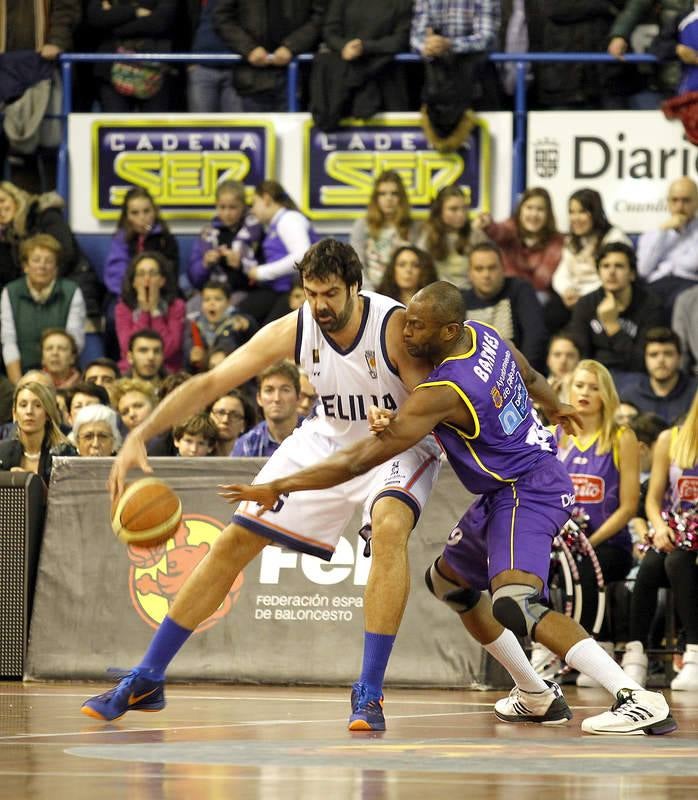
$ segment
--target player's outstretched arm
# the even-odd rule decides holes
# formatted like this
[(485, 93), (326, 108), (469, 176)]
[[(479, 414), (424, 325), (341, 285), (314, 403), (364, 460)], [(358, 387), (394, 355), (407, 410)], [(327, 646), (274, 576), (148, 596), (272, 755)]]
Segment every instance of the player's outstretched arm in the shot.
[(576, 433), (575, 426), (581, 430), (582, 423), (577, 411), (571, 405), (560, 402), (555, 392), (544, 376), (533, 368), (525, 357), (511, 341), (505, 340), (515, 359), (520, 372), (531, 397), (541, 406), (548, 420), (553, 424), (560, 424), (566, 433), (572, 435)]
[(128, 470), (136, 466), (146, 472), (152, 471), (148, 466), (145, 443), (154, 437), (205, 408), (227, 392), (253, 378), (266, 367), (285, 358), (293, 358), (296, 338), (297, 311), (265, 326), (248, 342), (233, 352), (219, 365), (211, 371), (192, 377), (165, 398), (143, 422), (130, 432), (114, 461), (108, 482), (108, 487), (113, 501), (122, 495)]
[(250, 500), (260, 504), (259, 514), (271, 508), (281, 495), (298, 491), (327, 488), (344, 482), (367, 471), (415, 445), (440, 422), (449, 418), (458, 401), (457, 394), (447, 387), (431, 387), (416, 390), (401, 407), (397, 416), (383, 432), (366, 438), (313, 466), (266, 484), (247, 485), (235, 484), (220, 487), (219, 495), (232, 503), (242, 500)]

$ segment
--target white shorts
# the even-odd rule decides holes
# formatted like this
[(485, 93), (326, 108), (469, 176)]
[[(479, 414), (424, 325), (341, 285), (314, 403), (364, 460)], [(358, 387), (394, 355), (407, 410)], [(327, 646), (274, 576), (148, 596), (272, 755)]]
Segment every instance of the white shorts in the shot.
[[(388, 496), (404, 502), (413, 510), (416, 524), (437, 477), (440, 465), (440, 450), (433, 436), (428, 436), (414, 447), (366, 473), (334, 487), (318, 490), (296, 492), (281, 498), (273, 510), (256, 516), (257, 504), (247, 501), (240, 503), (233, 517), (235, 523), (279, 544), (329, 561), (341, 536), (357, 507), (363, 507), (364, 524), (369, 523), (372, 506), (380, 498)], [(254, 483), (264, 483), (290, 474), (324, 460), (338, 449), (325, 436), (314, 433), (312, 425), (306, 423), (285, 439), (256, 476)]]

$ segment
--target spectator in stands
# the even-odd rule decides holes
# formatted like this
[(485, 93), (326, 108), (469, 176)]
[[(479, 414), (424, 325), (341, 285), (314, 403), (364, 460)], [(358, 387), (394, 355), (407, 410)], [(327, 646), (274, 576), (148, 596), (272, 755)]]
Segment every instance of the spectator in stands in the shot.
[(363, 266), (363, 289), (376, 289), (394, 252), (398, 246), (415, 242), (418, 234), (418, 225), (412, 221), (408, 198), (402, 179), (396, 171), (384, 171), (375, 180), (365, 217), (356, 220), (352, 228), (350, 241)]
[(645, 335), (648, 330), (662, 324), (664, 317), (661, 299), (650, 290), (637, 281), (637, 264), (634, 249), (621, 241), (604, 245), (597, 256), (597, 268), (601, 286), (580, 298), (574, 306), (568, 332), (578, 342), (582, 358), (591, 358), (604, 364), (616, 378), (616, 382), (622, 390), (628, 380), (618, 373), (643, 372), (645, 367), (644, 360)]
[(90, 362), (83, 371), (82, 380), (93, 383), (108, 389), (121, 375), (120, 371), (116, 362), (104, 357), (100, 357)]
[(572, 375), (580, 360), (580, 352), (576, 341), (567, 334), (554, 334), (550, 339), (546, 361), (548, 381), (562, 402), (568, 402), (569, 383)]
[(319, 41), (326, 0), (285, 0), (281, 3), (264, 3), (257, 0), (218, 0), (213, 19), (215, 30), (233, 52), (241, 54), (247, 62), (233, 67), (233, 88), (240, 97), (243, 112), (264, 112), (283, 111), (287, 109), (286, 66), (297, 53), (314, 52)]
[(299, 400), (297, 404), (297, 411), (300, 416), (305, 417), (309, 415), (314, 407), (318, 397), (317, 392), (311, 382), (309, 377), (305, 371), (299, 368), (300, 387)]
[(121, 356), (119, 367), (123, 372), (129, 364), (128, 355), (131, 339), (136, 332), (145, 329), (154, 330), (162, 337), (164, 365), (168, 371), (175, 371), (181, 368), (183, 361), (183, 342), (186, 311), (185, 302), (177, 296), (176, 279), (170, 262), (158, 252), (144, 251), (132, 259), (124, 277), (122, 293), (115, 309), (115, 321)]
[(158, 208), (148, 191), (141, 187), (133, 187), (126, 193), (117, 226), (117, 230), (112, 238), (104, 269), (104, 279), (107, 290), (111, 293), (113, 302), (121, 294), (124, 276), (133, 257), (143, 252), (158, 252), (167, 258), (178, 274), (179, 267), (179, 255), (177, 242), (162, 218)]
[[(177, 7), (176, 0), (89, 0), (87, 8), (87, 19), (99, 40), (95, 51), (102, 53), (135, 52), (160, 53), (171, 53)], [(170, 71), (166, 65), (155, 65), (150, 62), (144, 64), (96, 64), (93, 72), (99, 83), (99, 98), (102, 110), (109, 113), (137, 112), (161, 112), (171, 110), (171, 82)]]
[(85, 457), (108, 457), (116, 454), (122, 443), (122, 438), (118, 426), (118, 417), (115, 411), (106, 405), (100, 404), (91, 404), (80, 409), (75, 415), (71, 437), (77, 446), (78, 455)]
[(414, 8), (410, 39), (412, 48), (425, 58), (425, 78), (423, 91), (425, 128), (429, 141), (439, 149), (455, 150), (462, 143), (473, 127), (468, 114), (473, 107), (483, 109), (497, 109), (500, 103), (500, 92), (495, 68), (486, 58), (486, 53), (495, 47), (499, 33), (501, 12), (499, 0), (458, 0), (452, 3), (441, 0), (416, 0)]
[(257, 265), (261, 243), (264, 233), (263, 227), (250, 211), (246, 203), (244, 186), (240, 181), (226, 180), (218, 184), (216, 191), (216, 215), (210, 224), (203, 229), (193, 246), (188, 269), (188, 275), (192, 285), (199, 290), (209, 282), (224, 283), (229, 287), (231, 293), (246, 292), (249, 288), (246, 270)]
[(545, 361), (547, 335), (543, 321), (542, 308), (531, 285), (517, 278), (505, 276), (500, 252), (496, 244), (488, 241), (473, 246), (470, 256), (469, 276), (472, 288), (463, 292), (469, 318), (484, 322), (497, 328), (501, 335), (511, 339), (536, 369), (542, 369)]
[(51, 470), (52, 454), (68, 455), (74, 453), (61, 430), (61, 420), (53, 392), (43, 384), (33, 381), (28, 381), (15, 387), (13, 406), (13, 416), (16, 426), (13, 437), (0, 441), (0, 469), (7, 471), (33, 472), (39, 475), (48, 486)]
[(42, 368), (51, 378), (56, 388), (70, 388), (80, 380), (80, 373), (75, 366), (78, 355), (77, 345), (73, 337), (66, 330), (59, 328), (46, 328), (42, 333), (40, 342), (41, 352), (41, 362)]
[(552, 277), (561, 260), (564, 237), (558, 231), (549, 193), (544, 188), (534, 187), (524, 191), (511, 218), (501, 223), (495, 223), (489, 214), (481, 214), (477, 224), (487, 236), (499, 246), (502, 253), (505, 274), (525, 280), (532, 284), (542, 303), (549, 299)]
[(300, 261), (314, 239), (315, 235), (308, 220), (298, 209), (295, 203), (278, 182), (266, 179), (256, 187), (252, 210), (255, 217), (265, 226), (266, 234), (262, 244), (263, 263), (247, 269), (247, 277), (251, 284), (247, 297), (239, 304), (240, 311), (253, 317), (262, 325), (289, 312), (288, 295), (293, 283), (296, 263)]
[(430, 255), (426, 252), (411, 245), (406, 245), (398, 248), (394, 253), (377, 289), (378, 293), (386, 295), (395, 299), (406, 305), (415, 293), (425, 286), (437, 280), (437, 273)]
[(667, 328), (655, 327), (646, 332), (644, 347), (644, 363), (647, 373), (638, 376), (627, 388), (627, 393), (641, 412), (652, 412), (658, 415), (668, 424), (674, 424), (689, 408), (698, 385), (698, 379), (694, 376), (688, 376), (680, 370), (681, 356), (681, 343), (675, 332)]
[[(538, 101), (542, 107), (576, 109), (625, 107), (628, 95), (636, 93), (643, 85), (634, 66), (625, 64), (571, 63), (542, 63), (535, 69)], [(548, 52), (605, 52), (613, 23), (627, 0), (614, 0), (580, 3), (573, 0), (545, 0), (540, 4), (542, 29), (540, 35), (541, 50)]]
[(227, 283), (209, 282), (203, 288), (201, 294), (201, 311), (188, 316), (185, 323), (184, 352), (187, 367), (194, 372), (205, 371), (208, 353), (218, 348), (223, 348), (232, 352), (247, 341), (259, 328), (253, 317), (241, 313), (230, 305), (230, 290)]
[[(570, 402), (576, 409), (583, 423), (579, 435), (569, 436), (557, 425), (553, 434), (558, 444), (558, 458), (567, 468), (574, 485), (577, 509), (588, 516), (585, 533), (597, 556), (605, 583), (624, 579), (632, 566), (632, 540), (626, 524), (636, 515), (639, 492), (639, 454), (636, 436), (629, 428), (618, 428), (613, 419), (619, 400), (611, 375), (604, 366), (594, 360), (581, 360), (573, 375), (570, 388)], [(592, 630), (596, 612), (595, 603), (586, 600), (596, 596), (596, 576), (588, 558), (578, 564), (584, 599), (581, 624), (588, 630)], [(604, 622), (599, 634), (600, 643), (609, 653), (613, 653), (612, 633)], [(596, 682), (587, 676), (579, 675), (577, 686), (596, 686)]]
[(0, 426), (4, 425), (10, 422), (12, 418), (12, 408), (14, 388), (10, 380), (4, 375), (0, 373)]
[(210, 370), (214, 368), (226, 358), (229, 354), (226, 348), (215, 348), (209, 352), (207, 360), (207, 370), (211, 371)]
[(125, 428), (130, 431), (150, 414), (157, 404), (157, 394), (152, 382), (133, 377), (126, 377), (118, 380), (114, 385), (112, 393), (112, 401)]
[[(201, 64), (192, 64), (187, 67), (188, 83), (188, 112), (201, 114), (214, 113), (238, 113), (243, 110), (241, 100), (233, 88), (231, 64), (206, 62)], [(192, 53), (213, 54), (231, 54), (232, 50), (221, 38), (214, 28), (213, 18), (218, 0), (189, 0), (188, 5), (192, 14), (191, 25), (194, 32), (191, 48)]]
[(682, 367), (684, 371), (691, 374), (698, 375), (698, 286), (682, 291), (677, 297), (674, 306), (671, 326), (679, 338), (682, 349)]
[(384, 0), (379, 4), (366, 0), (358, 0), (348, 3), (343, 0), (328, 0), (322, 35), (323, 42), (327, 49), (317, 54), (312, 65), (310, 89), (310, 110), (316, 125), (326, 131), (338, 128), (341, 119), (347, 117), (367, 119), (382, 111), (408, 111), (408, 98), (406, 78), (401, 66), (393, 62), (393, 56), (408, 49), (413, 0)]
[(612, 226), (606, 216), (599, 193), (591, 189), (582, 189), (573, 193), (569, 200), (569, 233), (564, 246), (561, 260), (552, 277), (552, 287), (556, 293), (546, 306), (546, 321), (551, 332), (556, 332), (567, 324), (574, 306), (580, 297), (599, 288), (601, 283), (596, 266), (597, 257), (602, 247), (612, 242), (622, 242), (630, 246), (632, 241), (621, 231)]
[(87, 317), (89, 322), (88, 332), (99, 330), (104, 289), (94, 270), (85, 257), (64, 215), (65, 201), (54, 191), (36, 196), (31, 195), (10, 182), (0, 182), (0, 289), (8, 282), (21, 276), (20, 244), (26, 239), (40, 233), (51, 235), (60, 245), (58, 277), (70, 279), (79, 285), (85, 300)]
[(217, 430), (206, 413), (198, 413), (173, 428), (173, 439), (177, 454), (181, 457), (199, 457), (215, 455), (217, 440)]
[(125, 376), (134, 377), (147, 382), (153, 383), (156, 389), (161, 379), (167, 375), (164, 366), (164, 344), (161, 336), (157, 331), (150, 329), (142, 329), (132, 334), (128, 343), (127, 361), (130, 369)]
[(234, 444), (240, 436), (253, 428), (257, 422), (257, 416), (253, 405), (247, 397), (239, 389), (234, 389), (214, 402), (209, 412), (212, 423), (216, 428), (218, 437), (216, 455), (226, 457), (231, 456)]
[(71, 334), (81, 350), (84, 343), (86, 314), (83, 294), (75, 282), (58, 277), (58, 264), (60, 253), (60, 245), (53, 237), (46, 234), (39, 234), (23, 241), (20, 248), (22, 263), (25, 275), (7, 284), (3, 290), (0, 305), (1, 340), (5, 365), (9, 379), (16, 384), (23, 372), (41, 366), (40, 340), (42, 331), (46, 328), (63, 328)]
[[(167, 457), (177, 456), (178, 452), (173, 437), (173, 428), (153, 438), (147, 443), (146, 448), (148, 456)], [(168, 375), (164, 377), (157, 388), (157, 399), (159, 403), (169, 394), (189, 379), (191, 376), (188, 372), (180, 371)]]
[(110, 406), (110, 400), (109, 394), (105, 388), (94, 383), (81, 381), (73, 385), (69, 390), (66, 399), (68, 422), (72, 427), (76, 414), (83, 408), (89, 405), (100, 405)]
[(695, 286), (698, 282), (698, 185), (689, 177), (681, 177), (670, 184), (668, 195), (669, 218), (658, 229), (643, 233), (638, 240), (638, 274), (650, 283), (653, 290), (663, 297), (666, 308), (670, 311), (674, 300), (681, 291)]
[(265, 369), (258, 377), (258, 385), (257, 402), (263, 413), (264, 420), (236, 440), (232, 453), (233, 456), (268, 457), (276, 450), (283, 440), (290, 436), (301, 420), (296, 409), (300, 395), (300, 378), (297, 366), (292, 362), (286, 360)]
[(452, 184), (440, 190), (431, 206), (428, 217), (417, 240), (417, 246), (428, 253), (434, 261), (439, 279), (448, 281), (460, 289), (469, 289), (470, 285), (468, 276), (469, 254), (473, 246), (487, 238), (477, 227), (471, 225), (469, 214), (469, 204), (460, 186)]
[(614, 421), (616, 425), (620, 427), (625, 426), (630, 426), (635, 419), (639, 416), (640, 412), (636, 404), (627, 398), (620, 398), (620, 401), (614, 415)]
[(622, 663), (625, 672), (644, 686), (647, 673), (647, 657), (644, 651), (648, 643), (650, 628), (657, 608), (657, 591), (661, 586), (673, 589), (674, 604), (686, 638), (686, 649), (681, 670), (671, 683), (671, 691), (698, 690), (698, 567), (695, 550), (678, 548), (677, 532), (671, 529), (664, 514), (672, 513), (695, 514), (696, 487), (698, 483), (698, 394), (696, 394), (686, 419), (681, 427), (665, 431), (659, 436), (655, 448), (646, 504), (647, 518), (654, 530), (650, 548), (642, 560), (632, 593), (630, 635)]

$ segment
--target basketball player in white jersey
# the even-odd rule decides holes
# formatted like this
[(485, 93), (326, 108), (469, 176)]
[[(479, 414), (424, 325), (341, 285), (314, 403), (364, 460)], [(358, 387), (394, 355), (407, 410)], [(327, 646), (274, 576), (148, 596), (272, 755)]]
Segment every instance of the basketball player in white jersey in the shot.
[[(381, 692), (384, 674), (409, 592), (408, 538), (418, 519), (438, 473), (440, 450), (431, 435), (416, 446), (365, 475), (328, 491), (299, 493), (280, 500), (271, 511), (257, 517), (255, 504), (242, 503), (208, 554), (182, 588), (139, 665), (126, 675), (114, 689), (85, 701), (83, 714), (110, 721), (130, 710), (156, 711), (164, 707), (165, 669), (194, 629), (214, 612), (226, 596), (239, 572), (268, 544), (276, 543), (329, 560), (343, 531), (357, 507), (364, 508), (364, 522), (372, 524), (372, 564), (365, 592), (365, 637), (362, 673), (352, 692), (350, 730), (385, 730)], [(315, 411), (280, 445), (256, 478), (264, 483), (315, 463), (365, 436), (369, 430), (367, 418), (369, 405), (396, 409), (430, 370), (428, 362), (409, 356), (403, 341), (404, 308), (390, 298), (361, 290), (362, 266), (351, 246), (327, 238), (311, 247), (298, 266), (307, 299), (302, 308), (266, 326), (213, 370), (192, 378), (167, 397), (144, 422), (131, 432), (114, 463), (110, 479), (112, 500), (122, 495), (127, 470), (136, 466), (149, 473), (145, 443), (283, 358), (293, 358), (308, 374), (319, 396)]]

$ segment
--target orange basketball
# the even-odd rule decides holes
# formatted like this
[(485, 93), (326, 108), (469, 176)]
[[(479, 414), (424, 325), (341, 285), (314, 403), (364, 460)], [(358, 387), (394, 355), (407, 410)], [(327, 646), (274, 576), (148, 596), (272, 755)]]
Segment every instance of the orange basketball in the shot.
[(112, 506), (111, 512), (112, 528), (118, 539), (126, 544), (141, 547), (154, 547), (170, 538), (178, 529), (181, 521), (182, 513), (181, 501), (169, 486), (156, 477), (146, 477), (129, 484), (116, 504)]

